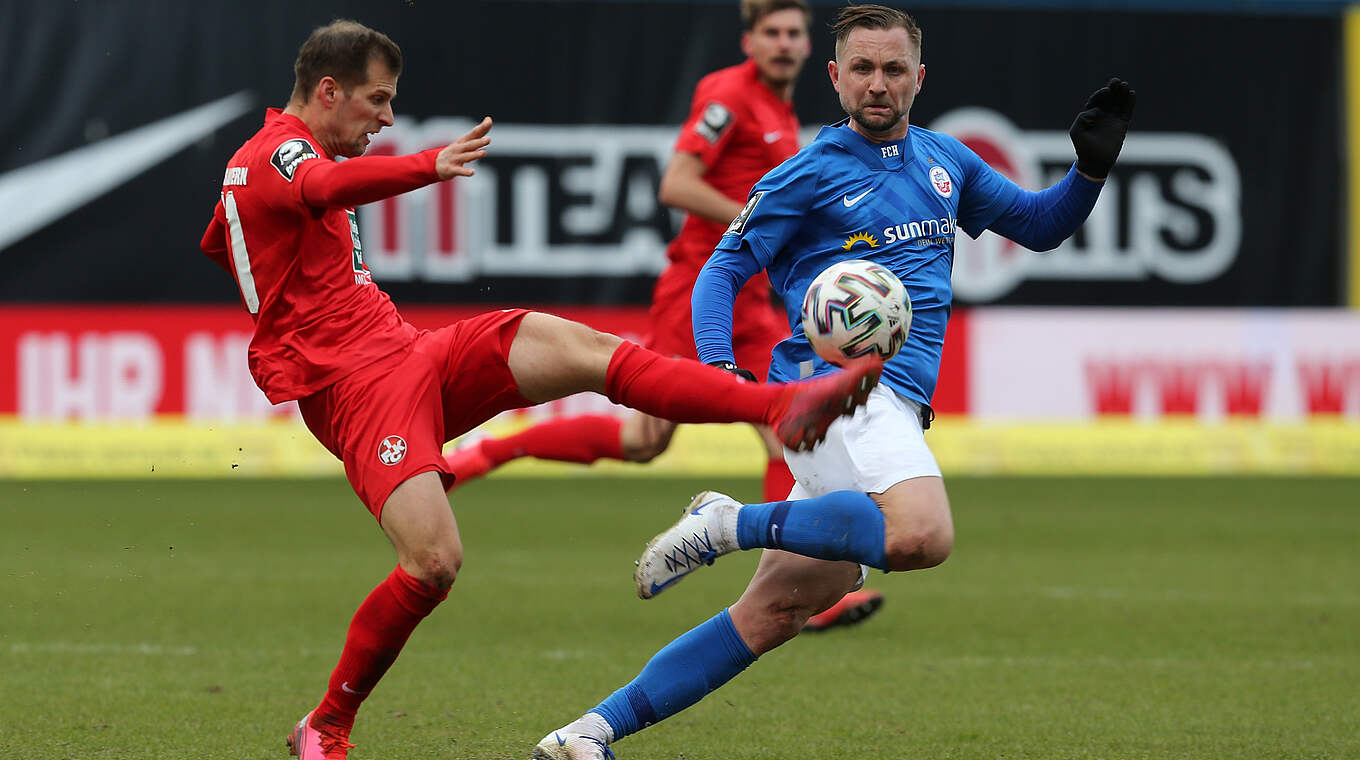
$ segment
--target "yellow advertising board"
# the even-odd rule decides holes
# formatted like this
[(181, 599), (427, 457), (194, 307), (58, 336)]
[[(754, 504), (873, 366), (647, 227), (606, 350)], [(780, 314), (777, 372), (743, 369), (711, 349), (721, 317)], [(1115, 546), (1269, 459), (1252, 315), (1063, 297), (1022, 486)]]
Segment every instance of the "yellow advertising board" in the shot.
[[(1124, 475), (1151, 474), (1201, 475), (1230, 473), (1360, 475), (1360, 425), (1338, 418), (1316, 418), (1296, 425), (1230, 420), (1217, 424), (1172, 418), (1149, 423), (1119, 417), (1087, 424), (1012, 425), (976, 423), (962, 416), (939, 418), (926, 437), (945, 474)], [(304, 426), (291, 420), (235, 425), (206, 425), (167, 418), (143, 425), (31, 425), (9, 418), (0, 420), (0, 478), (295, 477), (343, 475), (339, 462), (313, 439)], [(763, 470), (763, 450), (751, 428), (739, 425), (682, 425), (670, 450), (648, 465), (604, 461), (590, 467), (525, 459), (510, 464), (497, 473), (502, 476), (562, 476), (759, 475)], [(479, 432), (494, 435), (510, 433), (524, 423), (491, 423)]]

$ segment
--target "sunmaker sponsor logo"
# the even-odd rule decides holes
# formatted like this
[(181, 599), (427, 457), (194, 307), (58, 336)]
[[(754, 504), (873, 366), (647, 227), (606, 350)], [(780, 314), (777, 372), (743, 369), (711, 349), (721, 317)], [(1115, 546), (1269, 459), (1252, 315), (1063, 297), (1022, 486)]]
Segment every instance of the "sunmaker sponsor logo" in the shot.
[(924, 247), (937, 244), (944, 245), (952, 244), (957, 223), (953, 217), (943, 217), (935, 219), (926, 219), (913, 221), (886, 227), (882, 231), (885, 245), (898, 242), (915, 247)]
[(842, 245), (842, 249), (848, 251), (852, 249), (856, 243), (865, 243), (870, 249), (878, 247), (878, 240), (872, 235), (865, 232), (857, 232), (848, 237)]

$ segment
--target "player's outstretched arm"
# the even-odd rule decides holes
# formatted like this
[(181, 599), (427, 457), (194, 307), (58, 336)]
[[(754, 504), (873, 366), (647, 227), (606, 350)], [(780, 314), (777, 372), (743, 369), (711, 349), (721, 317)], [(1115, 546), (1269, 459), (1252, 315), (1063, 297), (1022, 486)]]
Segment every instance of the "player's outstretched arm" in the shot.
[(492, 119), (488, 116), (471, 130), (440, 150), (436, 156), (435, 169), (440, 181), (459, 176), (472, 176), (476, 172), (469, 164), (485, 156), (487, 152), (486, 147), (490, 142), (489, 132), (492, 126)]
[(371, 203), (457, 176), (471, 176), (474, 172), (468, 164), (484, 156), (490, 140), (487, 136), (492, 120), (488, 117), (469, 132), (444, 147), (401, 156), (362, 156), (342, 162), (307, 160), (297, 169), (303, 201), (312, 206), (349, 208)]
[(1057, 247), (1083, 224), (1094, 206), (1104, 181), (1112, 168), (1122, 147), (1133, 111), (1136, 94), (1122, 79), (1112, 78), (1107, 84), (1091, 95), (1069, 131), (1077, 156), (1074, 166), (1060, 182), (1039, 192), (1018, 190), (1009, 206), (989, 225), (990, 229), (1034, 251), (1046, 251)]
[(1017, 188), (1011, 203), (987, 228), (1019, 244), (1032, 251), (1043, 252), (1056, 248), (1082, 225), (1093, 209), (1103, 185), (1102, 181), (1089, 179), (1074, 167), (1057, 183), (1036, 193)]
[(1082, 111), (1078, 114), (1069, 131), (1077, 155), (1076, 170), (1089, 179), (1100, 181), (1107, 177), (1121, 150), (1136, 102), (1136, 94), (1123, 79), (1111, 78), (1108, 83), (1089, 97)]

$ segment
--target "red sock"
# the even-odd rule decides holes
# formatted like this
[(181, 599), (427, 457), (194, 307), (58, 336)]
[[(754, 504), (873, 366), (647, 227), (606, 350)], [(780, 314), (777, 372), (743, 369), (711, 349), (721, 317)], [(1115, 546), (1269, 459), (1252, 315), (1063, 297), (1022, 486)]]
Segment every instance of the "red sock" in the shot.
[(763, 485), (763, 498), (766, 503), (786, 501), (796, 481), (783, 457), (768, 460)]
[(600, 414), (549, 420), (535, 425), (517, 434), (499, 439), (485, 439), (480, 444), (482, 453), (497, 467), (513, 459), (528, 456), (540, 459), (588, 464), (601, 458), (622, 459), (621, 420), (614, 416)]
[(771, 424), (776, 402), (784, 392), (783, 386), (745, 382), (731, 373), (690, 360), (665, 357), (625, 340), (613, 354), (607, 372), (606, 383), (607, 395), (610, 400), (666, 420), (679, 423), (736, 422)]
[(313, 714), (312, 725), (319, 728), (323, 723), (329, 729), (347, 736), (359, 706), (394, 661), (415, 627), (446, 597), (448, 592), (426, 585), (398, 567), (372, 591), (358, 609), (351, 623), (340, 659), (330, 678), (328, 690), (320, 705)]

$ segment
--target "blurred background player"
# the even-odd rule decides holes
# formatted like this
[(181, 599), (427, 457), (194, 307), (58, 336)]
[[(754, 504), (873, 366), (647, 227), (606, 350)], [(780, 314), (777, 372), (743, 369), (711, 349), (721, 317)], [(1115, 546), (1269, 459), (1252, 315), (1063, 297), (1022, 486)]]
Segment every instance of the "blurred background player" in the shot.
[(770, 424), (783, 443), (801, 449), (821, 438), (831, 420), (863, 402), (881, 366), (876, 360), (828, 381), (788, 385), (753, 384), (693, 361), (666, 357), (574, 322), (515, 308), (489, 312), (428, 332), (405, 322), (365, 266), (354, 207), (475, 172), (469, 165), (486, 154), (490, 117), (447, 146), (408, 155), (363, 157), (372, 136), (394, 122), (392, 104), (402, 66), (401, 50), (386, 36), (355, 22), (340, 20), (314, 30), (297, 53), (294, 91), (285, 109), (268, 109), (264, 124), (230, 159), (201, 249), (234, 277), (255, 327), (248, 354), (251, 374), (272, 403), (297, 399), (305, 423), (318, 440), (343, 462), (347, 477), (394, 547), (398, 564), (356, 610), (321, 704), (296, 723), (287, 745), (302, 760), (343, 760), (352, 746), (348, 741), (357, 710), (395, 660), (414, 628), (445, 598), (463, 564), (460, 534), (445, 493), (452, 480), (441, 451), (444, 443), (502, 412), (588, 390), (671, 419), (693, 422), (744, 422)]
[[(695, 280), (729, 224), (741, 213), (746, 198), (756, 181), (798, 151), (799, 126), (792, 100), (796, 80), (812, 49), (808, 29), (812, 14), (806, 0), (742, 0), (740, 7), (744, 29), (740, 44), (747, 61), (707, 74), (696, 86), (688, 119), (683, 126), (658, 190), (661, 203), (686, 213), (681, 231), (667, 247), (668, 262), (653, 291), (647, 347), (663, 355), (697, 358), (691, 326), (691, 298)], [(602, 413), (549, 420), (504, 438), (485, 438), (450, 452), (445, 458), (460, 484), (520, 457), (588, 464), (602, 458), (647, 463), (668, 449), (677, 423), (635, 411), (624, 420)], [(773, 347), (790, 335), (785, 316), (772, 302), (768, 279), (762, 274), (752, 278), (737, 296), (732, 340), (736, 361), (717, 364), (750, 380), (765, 381)], [(882, 593), (862, 588), (806, 622), (809, 631), (858, 622), (873, 614), (882, 603)], [(787, 497), (794, 483), (779, 442), (767, 428), (756, 427), (768, 455), (761, 496), (768, 502)]]
[[(732, 305), (740, 286), (764, 269), (795, 321), (810, 280), (835, 262), (863, 255), (891, 269), (905, 284), (915, 307), (910, 337), (903, 349), (886, 363), (882, 379), (863, 411), (832, 424), (825, 444), (814, 451), (786, 453), (798, 482), (788, 500), (744, 505), (714, 491), (698, 494), (677, 523), (650, 542), (634, 575), (640, 597), (651, 598), (726, 552), (764, 548), (755, 574), (738, 602), (673, 640), (655, 654), (636, 677), (577, 720), (542, 738), (533, 756), (545, 760), (598, 760), (609, 755), (608, 744), (684, 710), (799, 633), (804, 620), (861, 583), (867, 567), (900, 572), (933, 567), (948, 558), (954, 542), (952, 516), (940, 469), (924, 438), (952, 299), (951, 281), (956, 227), (975, 237), (988, 228), (1036, 251), (1053, 249), (1085, 222), (1120, 151), (1134, 106), (1134, 93), (1116, 78), (1092, 95), (1069, 130), (1077, 159), (1061, 181), (1040, 192), (1025, 191), (993, 169), (957, 139), (910, 125), (910, 110), (925, 78), (919, 25), (905, 13), (875, 4), (843, 8), (835, 24), (836, 56), (827, 70), (848, 119), (821, 130), (813, 143), (756, 183), (741, 216), (726, 232), (695, 284), (693, 328), (700, 357), (711, 363), (732, 361)], [(834, 370), (814, 353), (801, 331), (775, 349), (771, 378), (807, 377)], [(843, 243), (850, 234), (894, 228), (914, 230), (867, 252), (850, 253)]]

